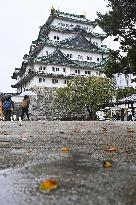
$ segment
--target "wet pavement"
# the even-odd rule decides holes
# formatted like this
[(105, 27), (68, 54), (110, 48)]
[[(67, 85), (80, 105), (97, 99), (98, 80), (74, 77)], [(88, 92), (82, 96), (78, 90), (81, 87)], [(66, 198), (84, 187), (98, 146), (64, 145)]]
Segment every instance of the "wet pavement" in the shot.
[[(69, 122), (55, 121), (51, 122), (43, 121), (29, 122), (26, 121), (22, 122), (0, 122), (0, 205), (45, 205), (43, 204), (52, 205), (103, 205), (134, 205), (136, 201), (136, 122), (93, 122), (85, 121), (79, 122), (75, 121)], [(41, 182), (47, 179), (55, 179), (58, 183), (58, 188), (52, 191), (42, 193), (39, 188)], [(108, 168), (103, 167), (103, 163), (105, 160), (111, 163), (112, 167)], [(70, 150), (66, 152), (61, 151), (63, 147), (68, 147)], [(107, 151), (107, 149), (114, 147), (118, 149), (114, 151)]]

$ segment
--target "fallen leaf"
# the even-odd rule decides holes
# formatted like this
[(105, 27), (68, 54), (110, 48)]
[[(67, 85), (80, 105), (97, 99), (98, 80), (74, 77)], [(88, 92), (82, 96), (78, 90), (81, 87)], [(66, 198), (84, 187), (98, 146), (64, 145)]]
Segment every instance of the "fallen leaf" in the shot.
[(78, 132), (82, 131), (78, 128), (74, 128), (76, 129), (74, 131), (78, 133)]
[(50, 180), (46, 180), (41, 183), (39, 188), (41, 192), (42, 191), (51, 191), (57, 188), (58, 188), (58, 182), (54, 179), (48, 179)]
[(134, 131), (131, 127), (127, 127), (127, 132), (134, 132)]
[(70, 151), (71, 149), (67, 147), (63, 147), (62, 149), (61, 147), (61, 151), (65, 153), (71, 152)]
[(8, 131), (0, 131), (0, 135), (9, 135), (11, 134), (6, 132)]
[(62, 131), (60, 131), (60, 134), (66, 134)]
[(116, 147), (111, 147), (109, 148), (108, 148), (104, 151), (110, 151), (113, 152), (111, 151), (116, 152), (118, 151), (118, 148)]
[(29, 148), (27, 149), (26, 149), (28, 153), (31, 153), (33, 151), (31, 150), (33, 149)]
[(102, 131), (107, 131), (107, 129), (108, 128), (104, 127), (103, 126)]
[(112, 166), (112, 162), (107, 161), (103, 161), (103, 167), (106, 168), (111, 168)]

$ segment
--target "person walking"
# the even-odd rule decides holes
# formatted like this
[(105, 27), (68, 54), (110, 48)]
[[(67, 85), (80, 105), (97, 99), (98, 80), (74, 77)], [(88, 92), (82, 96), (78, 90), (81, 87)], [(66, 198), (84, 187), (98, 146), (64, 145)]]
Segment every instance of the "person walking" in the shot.
[(29, 115), (28, 111), (30, 102), (30, 100), (29, 96), (25, 95), (23, 101), (22, 99), (21, 108), (22, 106), (21, 120), (23, 120), (24, 114), (26, 114), (28, 121), (29, 119)]
[(0, 101), (0, 120), (3, 120), (3, 104), (1, 100)]
[(3, 106), (5, 118), (5, 121), (11, 121), (11, 113), (13, 112), (14, 108), (14, 104), (12, 100), (11, 101), (11, 96), (10, 96), (4, 101)]

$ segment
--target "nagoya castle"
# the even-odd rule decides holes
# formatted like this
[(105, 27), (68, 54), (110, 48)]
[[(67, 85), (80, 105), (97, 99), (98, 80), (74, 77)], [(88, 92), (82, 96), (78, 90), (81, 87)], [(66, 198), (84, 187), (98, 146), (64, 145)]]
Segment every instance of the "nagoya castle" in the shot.
[(18, 93), (29, 89), (35, 86), (51, 88), (58, 87), (62, 87), (67, 86), (68, 81), (76, 76), (103, 76), (104, 74), (100, 72), (103, 63), (106, 57), (108, 57), (108, 50), (106, 46), (102, 45), (102, 41), (107, 37), (105, 34), (98, 34), (93, 31), (97, 24), (95, 21), (91, 21), (87, 19), (85, 15), (78, 15), (67, 13), (62, 12), (53, 8), (52, 7), (50, 15), (45, 24), (41, 27), (39, 33), (37, 40), (33, 41), (30, 47), (29, 54), (25, 54), (23, 58), (24, 59), (22, 63), (21, 68), (15, 68), (12, 78), (17, 80), (16, 84), (12, 85), (12, 88), (17, 88)]

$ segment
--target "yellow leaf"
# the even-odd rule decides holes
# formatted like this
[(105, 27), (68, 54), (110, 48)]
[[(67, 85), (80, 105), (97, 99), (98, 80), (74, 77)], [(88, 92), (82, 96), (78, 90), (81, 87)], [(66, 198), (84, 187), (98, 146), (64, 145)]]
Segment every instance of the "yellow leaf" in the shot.
[(61, 151), (65, 153), (66, 153), (70, 152), (70, 148), (66, 147), (62, 147), (64, 148), (61, 148)]
[(118, 148), (116, 147), (112, 147), (108, 148), (104, 151), (110, 151), (117, 152), (118, 150)]
[(48, 179), (50, 180), (46, 180), (41, 183), (39, 188), (41, 192), (42, 191), (50, 191), (55, 189), (58, 188), (58, 182), (54, 179)]
[(111, 168), (112, 167), (112, 163), (108, 161), (103, 161), (103, 167), (106, 168)]
[(134, 132), (134, 131), (131, 127), (127, 127), (127, 132)]
[(104, 127), (103, 126), (102, 131), (107, 131), (107, 129), (108, 128)]

